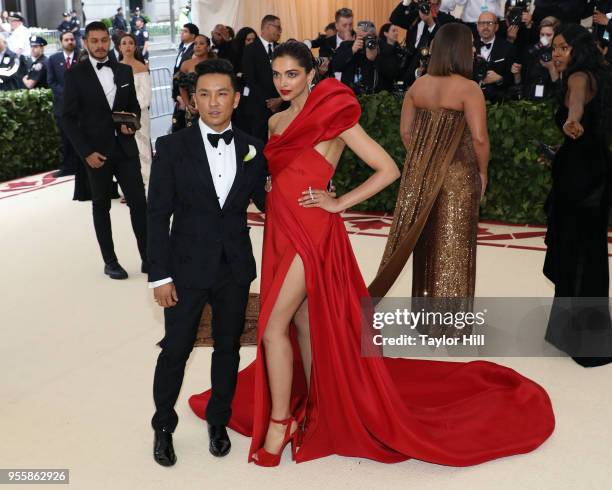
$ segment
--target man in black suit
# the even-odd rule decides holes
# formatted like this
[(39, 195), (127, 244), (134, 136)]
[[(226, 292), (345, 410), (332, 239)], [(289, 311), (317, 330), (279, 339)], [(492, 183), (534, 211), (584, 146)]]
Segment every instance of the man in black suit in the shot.
[(281, 108), (282, 101), (274, 85), (271, 64), (272, 55), (282, 33), (281, 20), (273, 15), (266, 15), (262, 20), (260, 37), (252, 43), (244, 48), (243, 59), (243, 71), (246, 87), (243, 94), (248, 97), (246, 106), (248, 112), (252, 115), (250, 128), (241, 128), (246, 130), (252, 135), (263, 141), (268, 141), (268, 119)]
[(351, 9), (347, 8), (341, 8), (335, 12), (335, 22), (326, 27), (326, 36), (319, 36), (319, 38), (305, 42), (310, 48), (319, 48), (319, 57), (331, 59), (342, 42), (353, 40), (355, 33), (353, 29), (353, 13)]
[(63, 160), (59, 170), (54, 173), (54, 177), (60, 177), (74, 174), (76, 170), (76, 165), (81, 164), (68, 137), (63, 128), (62, 118), (64, 85), (65, 81), (65, 74), (78, 60), (79, 54), (76, 48), (76, 42), (74, 36), (71, 32), (67, 31), (60, 34), (60, 42), (63, 49), (55, 53), (49, 57), (48, 64), (48, 84), (52, 91), (53, 95), (53, 102), (54, 116), (57, 126), (60, 130), (63, 144)]
[(222, 24), (217, 24), (211, 32), (212, 51), (215, 52), (218, 58), (226, 59), (231, 61), (234, 55), (233, 50), (233, 45), (230, 33), (228, 27)]
[(501, 36), (496, 36), (499, 26), (497, 17), (492, 12), (483, 12), (479, 17), (477, 24), (477, 29), (479, 34), (479, 38), (476, 42), (476, 55), (486, 62), (486, 74), (483, 79), (478, 80), (485, 96), (486, 100), (493, 102), (497, 102), (503, 99), (507, 90), (514, 83), (514, 77), (510, 69), (516, 58), (516, 54), (515, 47), (509, 42)]
[(226, 456), (231, 446), (226, 427), (230, 417), (238, 370), (240, 339), (243, 329), (250, 284), (256, 276), (256, 266), (249, 234), (246, 211), (252, 198), (259, 209), (264, 210), (267, 168), (263, 153), (263, 143), (231, 125), (232, 114), (240, 99), (239, 86), (230, 62), (222, 59), (207, 60), (198, 66), (195, 100), (200, 116), (199, 122), (184, 130), (158, 139), (150, 178), (148, 212), (149, 220), (148, 250), (150, 261), (149, 281), (156, 301), (164, 308), (165, 332), (156, 366), (153, 390), (156, 411), (151, 421), (154, 429), (154, 459), (163, 466), (172, 466), (176, 461), (171, 436), (179, 420), (174, 407), (182, 384), (185, 366), (194, 344), (203, 308), (209, 302), (212, 309), (212, 334), (214, 342), (211, 371), (212, 395), (206, 410), (210, 441), (209, 450), (214, 456)]
[(142, 261), (141, 272), (148, 272), (146, 253), (146, 198), (140, 168), (139, 154), (134, 135), (135, 131), (124, 124), (119, 127), (113, 122), (112, 112), (129, 112), (140, 118), (140, 109), (136, 94), (132, 69), (127, 65), (112, 62), (108, 58), (110, 39), (108, 30), (102, 22), (91, 22), (86, 29), (85, 42), (89, 56), (66, 72), (62, 121), (64, 129), (78, 154), (85, 161), (92, 193), (94, 227), (105, 264), (104, 272), (113, 279), (127, 279), (127, 272), (121, 267), (115, 254), (112, 236), (110, 213), (113, 175), (117, 178), (129, 207), (131, 220)]
[(185, 127), (185, 109), (187, 101), (182, 101), (180, 97), (177, 75), (183, 62), (192, 58), (193, 54), (194, 43), (195, 37), (199, 35), (199, 29), (195, 24), (189, 23), (184, 25), (181, 34), (181, 42), (179, 46), (178, 53), (174, 63), (173, 78), (172, 97), (175, 103), (172, 119), (172, 132), (175, 132)]

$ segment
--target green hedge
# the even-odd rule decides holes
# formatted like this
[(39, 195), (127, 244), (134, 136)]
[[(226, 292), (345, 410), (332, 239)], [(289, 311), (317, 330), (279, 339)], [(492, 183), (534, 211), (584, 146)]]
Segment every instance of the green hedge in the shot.
[[(488, 106), (488, 122), (491, 141), (491, 160), (489, 166), (489, 184), (481, 209), (481, 218), (518, 223), (545, 223), (543, 204), (550, 187), (550, 165), (539, 158), (536, 149), (536, 139), (555, 146), (561, 142), (561, 135), (554, 124), (552, 104), (521, 101)], [(50, 90), (35, 90), (28, 91), (0, 92), (0, 182), (57, 168), (61, 158), (61, 141), (52, 114), (52, 98)], [(361, 122), (367, 133), (382, 145), (399, 165), (403, 166), (405, 151), (399, 135), (399, 124), (402, 99), (385, 93), (360, 98), (363, 110)], [(352, 189), (355, 185), (367, 179), (371, 172), (348, 148), (344, 153), (334, 180), (340, 194)], [(399, 185), (399, 181), (354, 209), (393, 212)]]
[(61, 139), (53, 115), (52, 92), (48, 89), (34, 89), (32, 90), (7, 91), (0, 92), (0, 182), (34, 174), (58, 168), (61, 161)]
[[(481, 208), (481, 218), (516, 223), (545, 223), (543, 205), (550, 187), (550, 164), (538, 157), (536, 139), (550, 145), (560, 144), (562, 137), (553, 122), (553, 104), (521, 101), (488, 106), (488, 125), (491, 143), (491, 160), (489, 164), (489, 183)], [(402, 168), (406, 153), (399, 134), (399, 125), (402, 99), (386, 93), (360, 97), (363, 111), (361, 123), (367, 133), (382, 145)], [(371, 170), (358, 159), (353, 152), (347, 149), (344, 153), (334, 180), (340, 195), (371, 176)], [(399, 184), (399, 180), (386, 189), (353, 209), (390, 212), (394, 210)]]

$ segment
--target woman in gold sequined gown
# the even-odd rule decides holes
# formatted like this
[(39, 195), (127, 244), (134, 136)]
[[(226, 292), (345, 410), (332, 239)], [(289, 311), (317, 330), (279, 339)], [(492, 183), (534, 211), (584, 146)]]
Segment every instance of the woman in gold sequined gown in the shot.
[(473, 52), (471, 31), (463, 25), (451, 24), (440, 29), (433, 44), (428, 74), (418, 79), (405, 95), (401, 118), (401, 135), (407, 154), (390, 233), (377, 276), (369, 287), (371, 297), (384, 297), (400, 274), (410, 255), (414, 252), (412, 297), (451, 298), (473, 298), (475, 285), (477, 224), (480, 200), (486, 188), (489, 151), (485, 101), (481, 90), (475, 82), (471, 81)]

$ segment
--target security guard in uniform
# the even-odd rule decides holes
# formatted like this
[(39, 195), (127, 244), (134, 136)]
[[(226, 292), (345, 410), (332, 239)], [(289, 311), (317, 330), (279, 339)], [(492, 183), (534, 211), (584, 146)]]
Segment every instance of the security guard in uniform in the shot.
[(64, 12), (63, 15), (63, 20), (57, 28), (57, 29), (60, 33), (67, 32), (72, 30), (71, 21), (71, 16), (69, 12)]
[(70, 30), (73, 34), (75, 38), (77, 50), (82, 48), (81, 37), (81, 23), (77, 16), (77, 13), (74, 9), (71, 13), (70, 26)]
[(48, 88), (47, 79), (47, 62), (48, 58), (44, 55), (44, 48), (47, 44), (46, 40), (39, 36), (32, 36), (30, 39), (32, 65), (23, 79), (23, 82), (26, 88), (30, 89), (37, 88)]
[(0, 91), (6, 91), (22, 89), (23, 85), (22, 79), (27, 71), (25, 59), (23, 56), (19, 56), (8, 49), (6, 41), (4, 37), (0, 35)]
[(136, 29), (133, 33), (135, 36), (137, 41), (137, 45), (140, 49), (144, 59), (146, 63), (148, 63), (149, 55), (149, 34), (146, 28), (143, 17), (136, 20)]

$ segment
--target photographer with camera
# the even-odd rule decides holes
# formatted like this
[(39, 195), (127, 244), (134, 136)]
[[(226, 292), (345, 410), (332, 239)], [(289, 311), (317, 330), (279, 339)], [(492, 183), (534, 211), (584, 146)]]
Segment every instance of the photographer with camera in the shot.
[(499, 35), (505, 37), (507, 41), (513, 44), (519, 57), (528, 50), (530, 46), (536, 42), (536, 34), (532, 28), (533, 24), (531, 10), (532, 0), (506, 0), (504, 9), (505, 13), (504, 22), (501, 23)]
[(399, 27), (391, 23), (387, 23), (382, 26), (379, 33), (379, 44), (380, 52), (378, 58), (378, 66), (380, 78), (380, 82), (378, 86), (378, 90), (384, 90), (393, 93), (396, 81), (400, 78), (402, 62), (407, 53), (402, 48), (398, 41), (400, 32)]
[(331, 61), (331, 69), (337, 78), (352, 89), (357, 95), (375, 92), (378, 86), (379, 78), (376, 61), (379, 54), (378, 37), (374, 23), (366, 20), (358, 23), (356, 31), (356, 37), (354, 41), (343, 41), (334, 54)]
[(593, 0), (593, 32), (598, 45), (601, 46), (602, 52), (605, 52), (604, 56), (609, 63), (612, 62), (612, 53), (608, 50), (606, 51), (606, 47), (609, 46), (612, 35), (612, 0)]
[(477, 26), (479, 38), (476, 43), (475, 79), (480, 85), (487, 100), (493, 102), (501, 101), (505, 96), (507, 89), (513, 85), (514, 77), (511, 71), (511, 67), (516, 58), (516, 51), (514, 46), (501, 36), (497, 36), (499, 25), (496, 16), (491, 12), (483, 12), (478, 19)]
[[(329, 70), (331, 63), (331, 59), (338, 48), (345, 41), (351, 41), (355, 38), (355, 33), (353, 29), (353, 13), (351, 9), (347, 8), (341, 8), (335, 12), (335, 22), (327, 26), (324, 34), (320, 34), (316, 39), (310, 40), (303, 41), (310, 49), (319, 48), (318, 67), (318, 72), (323, 77)], [(333, 74), (340, 80), (341, 72)]]
[(417, 78), (426, 72), (431, 42), (440, 26), (444, 24), (457, 21), (454, 17), (440, 11), (440, 0), (413, 0), (409, 2), (403, 2), (391, 13), (390, 22), (408, 30), (406, 40), (406, 53), (401, 68), (405, 88), (411, 85)]
[(424, 19), (419, 15), (423, 13), (427, 15), (431, 14), (436, 24), (440, 26), (450, 22), (456, 22), (459, 20), (447, 13), (440, 10), (441, 4), (441, 0), (404, 0), (394, 9), (390, 15), (389, 21), (393, 24), (409, 31)]
[(511, 68), (516, 86), (521, 88), (515, 91), (515, 99), (525, 98), (531, 100), (539, 100), (553, 96), (555, 82), (560, 78), (552, 60), (552, 41), (555, 31), (560, 25), (560, 21), (553, 17), (547, 17), (540, 22), (539, 31), (540, 37), (539, 42), (529, 48), (522, 58), (522, 64), (514, 63)]

